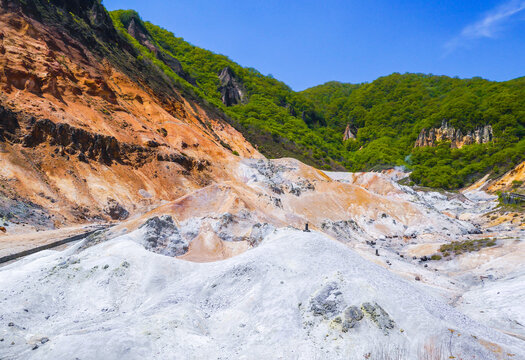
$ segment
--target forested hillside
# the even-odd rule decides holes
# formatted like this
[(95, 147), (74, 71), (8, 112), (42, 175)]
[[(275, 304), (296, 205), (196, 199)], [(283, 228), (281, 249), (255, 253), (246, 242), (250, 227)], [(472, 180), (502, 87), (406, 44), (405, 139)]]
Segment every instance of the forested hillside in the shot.
[[(488, 172), (498, 175), (525, 159), (525, 77), (506, 82), (492, 82), (479, 78), (465, 79), (419, 74), (393, 74), (368, 83), (355, 85), (331, 82), (300, 92), (295, 92), (283, 83), (252, 68), (244, 68), (226, 57), (192, 45), (168, 31), (140, 19), (137, 13), (130, 11), (117, 11), (111, 13), (115, 26), (135, 47), (140, 61), (156, 64), (182, 88), (228, 115), (232, 124), (240, 130), (265, 155), (271, 157), (289, 156), (324, 169), (371, 170), (403, 165), (412, 170), (411, 178), (417, 184), (434, 187), (455, 188), (467, 185)], [(494, 141), (487, 144), (474, 144), (453, 150), (446, 142), (433, 147), (414, 148), (414, 143), (423, 128), (439, 127), (443, 120), (465, 133), (484, 125), (491, 125), (494, 130)], [(224, 104), (224, 86), (220, 77), (223, 73), (231, 74), (238, 86), (235, 90), (242, 93), (242, 101), (228, 106)], [(343, 131), (349, 123), (357, 137), (343, 142)]]
[[(345, 84), (330, 83), (309, 89), (301, 94), (315, 103), (315, 110), (325, 119), (327, 126), (342, 132), (347, 123), (358, 129), (355, 140), (348, 140), (345, 144), (352, 170), (368, 169), (376, 166), (397, 164), (409, 166), (413, 171), (411, 177), (416, 183), (434, 187), (455, 188), (466, 185), (489, 171), (493, 171), (494, 175), (500, 175), (514, 165), (522, 161), (525, 155), (525, 77), (506, 82), (493, 82), (478, 78), (464, 80), (450, 77), (418, 74), (393, 74), (355, 88)], [(446, 142), (434, 147), (414, 148), (414, 141), (423, 128), (439, 127), (443, 121), (465, 133), (487, 124), (493, 126), (495, 140), (488, 144), (472, 144), (459, 149), (453, 149)]]

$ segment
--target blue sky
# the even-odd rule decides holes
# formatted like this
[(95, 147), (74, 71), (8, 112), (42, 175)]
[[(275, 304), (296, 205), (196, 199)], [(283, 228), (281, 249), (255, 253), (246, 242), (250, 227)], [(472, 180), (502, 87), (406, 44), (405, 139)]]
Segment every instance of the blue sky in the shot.
[(193, 44), (226, 55), (243, 66), (253, 67), (265, 74), (270, 74), (288, 84), (295, 90), (300, 90), (332, 80), (355, 83), (372, 81), (378, 77), (395, 72), (419, 72), (464, 77), (480, 76), (492, 80), (507, 80), (525, 75), (525, 0), (442, 0), (438, 1), (350, 0), (221, 0), (139, 0), (102, 0), (108, 10), (123, 9), (136, 9), (143, 19), (164, 27)]

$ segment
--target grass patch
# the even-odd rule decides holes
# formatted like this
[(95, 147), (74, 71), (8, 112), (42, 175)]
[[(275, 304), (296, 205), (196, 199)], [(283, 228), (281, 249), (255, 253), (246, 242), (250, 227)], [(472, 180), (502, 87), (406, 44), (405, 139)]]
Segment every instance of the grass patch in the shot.
[[(440, 247), (439, 250), (445, 257), (451, 254), (458, 255), (468, 252), (478, 251), (483, 248), (496, 246), (496, 239), (483, 238), (485, 239), (468, 240), (462, 241), (456, 241), (449, 244), (445, 244)], [(440, 260), (441, 256), (437, 254), (431, 257), (432, 260)], [(436, 259), (433, 258), (436, 257)]]

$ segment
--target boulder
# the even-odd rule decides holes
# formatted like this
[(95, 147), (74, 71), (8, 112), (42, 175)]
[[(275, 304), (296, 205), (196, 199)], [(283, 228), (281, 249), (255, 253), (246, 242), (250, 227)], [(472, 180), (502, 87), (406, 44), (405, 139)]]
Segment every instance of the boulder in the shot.
[(344, 300), (338, 286), (335, 282), (332, 282), (327, 284), (317, 292), (311, 300), (310, 309), (315, 316), (322, 316), (326, 319), (332, 318), (341, 312), (344, 307)]
[(107, 215), (113, 220), (124, 220), (128, 218), (129, 216), (129, 212), (121, 205), (115, 200), (113, 199), (109, 199), (107, 205), (104, 210)]
[(364, 315), (361, 309), (356, 306), (350, 306), (345, 309), (344, 314), (344, 320), (342, 324), (342, 332), (346, 332), (351, 328), (355, 327), (355, 326), (359, 321), (363, 319)]
[(386, 334), (388, 334), (388, 330), (393, 329), (395, 325), (395, 323), (390, 317), (388, 313), (380, 306), (376, 303), (371, 303), (367, 302), (362, 304), (361, 308), (364, 313), (368, 315), (374, 324)]

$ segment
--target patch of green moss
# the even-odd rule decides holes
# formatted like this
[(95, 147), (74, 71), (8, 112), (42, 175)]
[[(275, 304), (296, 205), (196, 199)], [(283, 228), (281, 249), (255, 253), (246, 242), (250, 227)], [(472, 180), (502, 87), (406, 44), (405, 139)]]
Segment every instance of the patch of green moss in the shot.
[[(496, 239), (483, 238), (485, 239), (468, 240), (462, 241), (456, 241), (449, 244), (445, 244), (440, 247), (439, 250), (445, 257), (451, 254), (459, 255), (467, 252), (471, 252), (478, 251), (483, 248), (496, 246)], [(434, 255), (430, 258), (434, 261), (434, 256), (439, 256), (441, 259), (441, 255)]]

